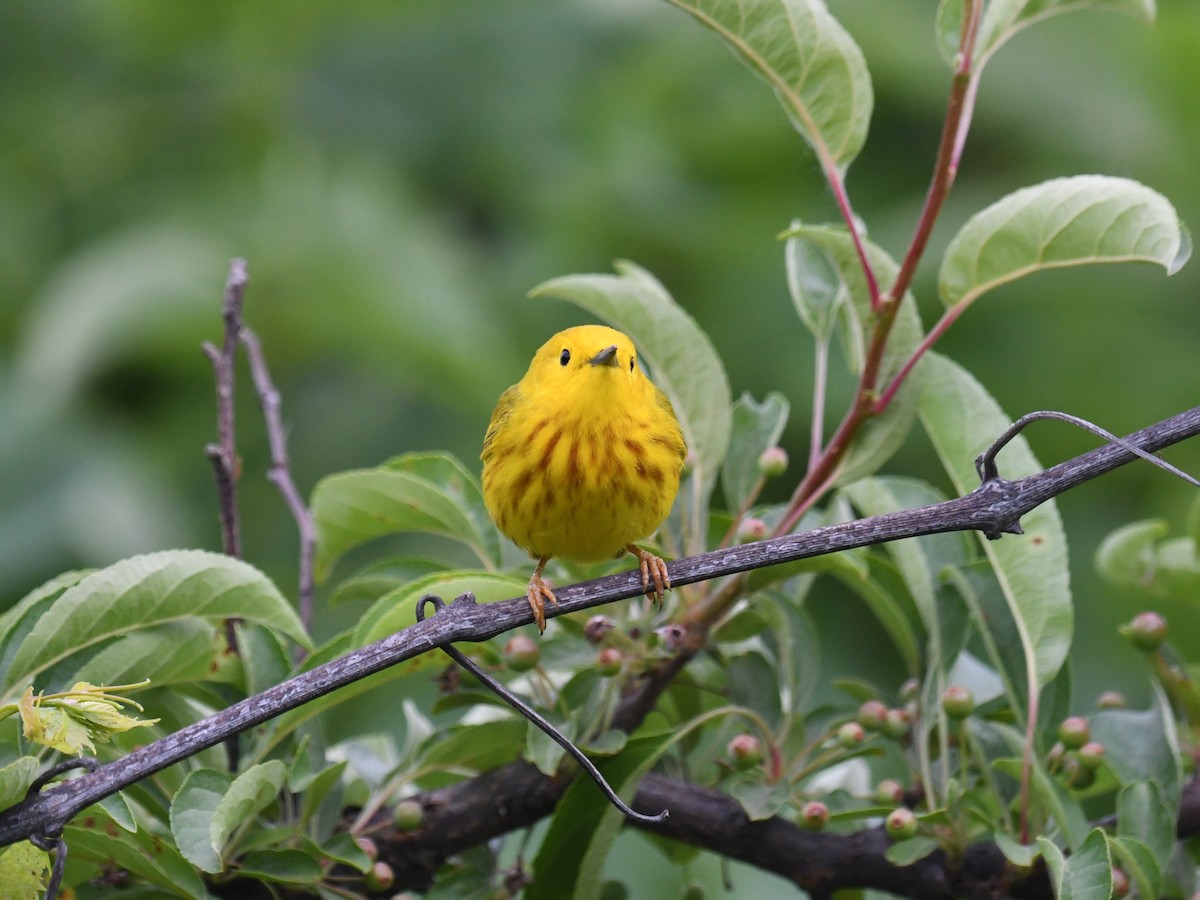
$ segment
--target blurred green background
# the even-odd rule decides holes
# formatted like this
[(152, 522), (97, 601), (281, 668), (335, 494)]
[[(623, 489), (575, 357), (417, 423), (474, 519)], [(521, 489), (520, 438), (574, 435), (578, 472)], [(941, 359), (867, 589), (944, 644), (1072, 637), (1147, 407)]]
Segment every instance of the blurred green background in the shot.
[[(735, 392), (781, 390), (794, 404), (786, 444), (794, 461), (805, 458), (812, 352), (787, 295), (778, 233), (793, 219), (831, 221), (837, 213), (812, 158), (768, 91), (710, 34), (658, 0), (357, 0), (287, 4), (20, 1), (0, 11), (0, 608), (56, 572), (168, 546), (219, 547), (211, 473), (202, 448), (216, 435), (211, 371), (198, 345), (220, 337), (219, 300), (230, 256), (249, 259), (248, 323), (260, 333), (284, 401), (295, 478), (306, 493), (322, 475), (415, 449), (448, 448), (473, 467), (492, 405), (548, 334), (586, 317), (563, 304), (524, 297), (541, 280), (576, 271), (609, 271), (613, 258), (630, 258), (655, 273), (709, 333), (726, 363)], [(1166, 194), (1193, 228), (1200, 222), (1199, 3), (1167, 0), (1154, 27), (1097, 11), (1060, 16), (1021, 34), (990, 63), (962, 170), (915, 285), (927, 322), (940, 311), (934, 288), (939, 252), (970, 213), (1016, 188), (1055, 176), (1095, 172), (1133, 177)], [(1041, 275), (995, 292), (956, 325), (940, 348), (973, 370), (1013, 416), (1038, 408), (1063, 409), (1124, 433), (1196, 404), (1200, 263), (1169, 279), (1151, 266), (1106, 267)], [(921, 204), (944, 107), (949, 74), (932, 41), (935, 1), (831, 0), (830, 6), (862, 46), (875, 81), (876, 105), (868, 147), (849, 172), (850, 195), (875, 240), (899, 257)], [(1104, 585), (1091, 573), (1094, 548), (1107, 531), (1137, 517), (1166, 516), (1181, 528), (1191, 489), (1146, 465), (1082, 486), (1060, 503), (1072, 546), (1078, 618), (1077, 695), (1084, 709), (1103, 686), (1143, 692), (1136, 659), (1113, 629), (1147, 601)], [(238, 402), (246, 556), (294, 591), (294, 530), (282, 502), (264, 480), (267, 448), (244, 368)], [(1093, 438), (1047, 423), (1030, 435), (1044, 463), (1091, 448)], [(914, 439), (886, 469), (944, 483), (928, 445)], [(834, 598), (815, 609), (834, 660), (843, 608)], [(1200, 471), (1200, 445), (1167, 454), (1190, 471)], [(1200, 625), (1193, 609), (1165, 609), (1172, 622)], [(839, 415), (849, 385), (838, 384), (830, 407)]]

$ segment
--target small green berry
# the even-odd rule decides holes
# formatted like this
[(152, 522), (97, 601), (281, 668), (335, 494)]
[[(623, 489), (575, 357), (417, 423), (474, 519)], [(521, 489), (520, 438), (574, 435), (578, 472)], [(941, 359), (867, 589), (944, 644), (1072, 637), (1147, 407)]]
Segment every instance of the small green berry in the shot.
[(942, 699), (942, 707), (947, 716), (953, 719), (959, 720), (967, 718), (974, 710), (975, 702), (972, 694), (967, 688), (957, 685), (952, 685), (945, 690)]
[(1167, 621), (1158, 613), (1151, 611), (1147, 611), (1137, 614), (1127, 625), (1122, 627), (1122, 632), (1128, 636), (1136, 646), (1145, 651), (1150, 652), (1159, 648), (1166, 638), (1167, 632)]
[(866, 733), (864, 728), (857, 722), (847, 722), (840, 727), (837, 732), (837, 740), (844, 748), (852, 748), (861, 744), (866, 739)]
[(376, 843), (371, 838), (363, 836), (354, 837), (354, 842), (358, 845), (372, 862), (378, 858), (378, 849)]
[(1061, 722), (1058, 731), (1059, 740), (1069, 749), (1078, 749), (1090, 740), (1090, 728), (1087, 720), (1081, 716), (1070, 716)]
[(422, 825), (424, 817), (424, 811), (420, 802), (414, 799), (405, 799), (396, 804), (393, 811), (393, 820), (397, 828), (401, 831), (407, 832), (416, 830)]
[(538, 664), (540, 657), (540, 650), (536, 641), (527, 635), (521, 634), (513, 637), (506, 643), (503, 652), (504, 661), (510, 669), (516, 672), (524, 672), (533, 668)]
[(394, 883), (395, 879), (393, 870), (386, 862), (378, 861), (364, 874), (364, 882), (369, 891), (376, 892), (388, 890)]
[(900, 807), (890, 812), (885, 821), (885, 828), (888, 835), (893, 841), (905, 840), (916, 836), (919, 829), (919, 824), (914, 813), (906, 807)]
[(1112, 896), (1118, 900), (1127, 896), (1130, 890), (1130, 880), (1127, 874), (1119, 867), (1112, 866)]
[(737, 535), (737, 539), (740, 544), (744, 544), (761, 540), (767, 535), (767, 527), (765, 522), (761, 518), (747, 517), (741, 523), (738, 529)]
[(760, 456), (758, 462), (759, 471), (767, 478), (773, 478), (778, 477), (786, 471), (789, 462), (787, 452), (781, 447), (775, 446), (764, 451)]
[(761, 743), (757, 737), (749, 734), (739, 734), (732, 738), (727, 745), (727, 753), (736, 769), (745, 770), (752, 768), (761, 764), (763, 759), (763, 751)]
[(1103, 763), (1105, 750), (1103, 745), (1096, 741), (1089, 741), (1079, 748), (1078, 755), (1080, 762), (1084, 768), (1093, 770), (1098, 768)]
[(887, 710), (886, 717), (882, 731), (887, 737), (897, 740), (904, 738), (909, 733), (911, 721), (909, 714), (903, 709), (896, 708)]
[(820, 801), (808, 801), (800, 810), (800, 824), (809, 831), (822, 831), (829, 819), (829, 810), (826, 804)]
[(903, 786), (897, 781), (892, 779), (884, 779), (877, 784), (874, 791), (874, 798), (877, 803), (887, 805), (897, 804), (903, 802), (904, 794)]
[(882, 731), (887, 722), (888, 710), (886, 705), (877, 700), (868, 700), (861, 705), (856, 714), (856, 721), (864, 728), (871, 731)]
[(596, 659), (596, 664), (599, 674), (604, 677), (612, 677), (620, 672), (624, 661), (623, 655), (620, 650), (614, 647), (605, 647), (598, 652)]

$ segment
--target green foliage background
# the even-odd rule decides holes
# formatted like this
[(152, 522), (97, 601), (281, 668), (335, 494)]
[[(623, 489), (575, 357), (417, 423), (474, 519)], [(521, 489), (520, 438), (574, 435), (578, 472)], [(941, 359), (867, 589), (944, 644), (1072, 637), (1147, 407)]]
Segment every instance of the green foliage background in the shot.
[[(176, 4), (7, 3), (0, 18), (0, 607), (57, 572), (168, 546), (219, 547), (211, 473), (201, 450), (216, 435), (211, 372), (197, 345), (219, 336), (219, 300), (228, 258), (241, 254), (251, 264), (247, 319), (263, 338), (289, 421), (295, 476), (305, 492), (325, 473), (374, 464), (402, 450), (446, 448), (473, 465), (492, 405), (548, 334), (580, 319), (574, 307), (524, 297), (536, 283), (568, 272), (609, 271), (614, 257), (630, 258), (655, 273), (714, 339), (736, 391), (784, 391), (794, 408), (784, 443), (797, 463), (805, 456), (812, 353), (786, 293), (780, 233), (795, 216), (813, 223), (837, 218), (814, 161), (769, 94), (712, 36), (656, 0), (429, 0), (182, 5)], [(914, 287), (928, 322), (939, 312), (933, 281), (941, 248), (969, 214), (1017, 187), (1060, 175), (1094, 171), (1134, 178), (1166, 195), (1193, 229), (1200, 222), (1198, 5), (1167, 0), (1153, 29), (1103, 12), (1059, 17), (1017, 37), (988, 67), (961, 173)], [(1061, 408), (1123, 433), (1195, 404), (1200, 270), (1194, 263), (1169, 280), (1153, 267), (1099, 267), (1041, 275), (1001, 290), (958, 322), (940, 348), (972, 370), (1013, 416), (1035, 408)], [(871, 135), (847, 185), (875, 241), (899, 256), (921, 206), (950, 77), (932, 39), (933, 1), (831, 0), (830, 7), (864, 50), (877, 92)], [(1141, 671), (1113, 627), (1148, 602), (1099, 582), (1090, 555), (1104, 533), (1132, 519), (1161, 514), (1181, 521), (1191, 493), (1159, 472), (1139, 465), (1061, 498), (1079, 601), (1075, 693), (1086, 703), (1121, 670)], [(292, 592), (295, 531), (265, 472), (265, 440), (245, 372), (238, 401), (246, 555)], [(1043, 424), (1031, 436), (1044, 463), (1092, 447), (1092, 438)], [(828, 593), (813, 605), (833, 667), (846, 597)], [(886, 468), (942, 483), (928, 446), (913, 443)], [(1197, 613), (1166, 608), (1178, 646), (1196, 659)], [(317, 636), (329, 635), (356, 610), (319, 608)], [(1170, 458), (1200, 471), (1200, 447), (1181, 447)]]

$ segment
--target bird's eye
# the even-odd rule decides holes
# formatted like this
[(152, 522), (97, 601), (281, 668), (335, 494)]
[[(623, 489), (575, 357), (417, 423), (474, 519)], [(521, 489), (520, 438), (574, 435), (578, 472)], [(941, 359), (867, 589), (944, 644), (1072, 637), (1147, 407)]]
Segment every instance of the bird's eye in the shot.
[(560, 365), (565, 367), (569, 364), (571, 356), (569, 349), (564, 348), (560, 355)]
[(635, 366), (635, 357), (631, 355), (630, 362), (630, 368), (631, 374), (634, 370)]

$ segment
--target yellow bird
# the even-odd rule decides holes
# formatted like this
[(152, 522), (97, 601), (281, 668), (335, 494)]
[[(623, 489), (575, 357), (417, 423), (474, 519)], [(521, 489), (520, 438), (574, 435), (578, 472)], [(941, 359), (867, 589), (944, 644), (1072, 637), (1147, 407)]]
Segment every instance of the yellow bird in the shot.
[(502, 394), (493, 413), (482, 449), (484, 500), (491, 516), (502, 532), (538, 561), (526, 593), (540, 632), (545, 630), (545, 601), (557, 604), (557, 598), (541, 576), (549, 559), (557, 556), (585, 563), (613, 558), (627, 552), (637, 556), (647, 595), (659, 604), (670, 583), (664, 560), (632, 543), (650, 536), (668, 515), (677, 492), (687, 450), (683, 434), (668, 398), (647, 377), (638, 364), (634, 344), (625, 334), (604, 326), (583, 325), (557, 333), (537, 351), (524, 377)]

